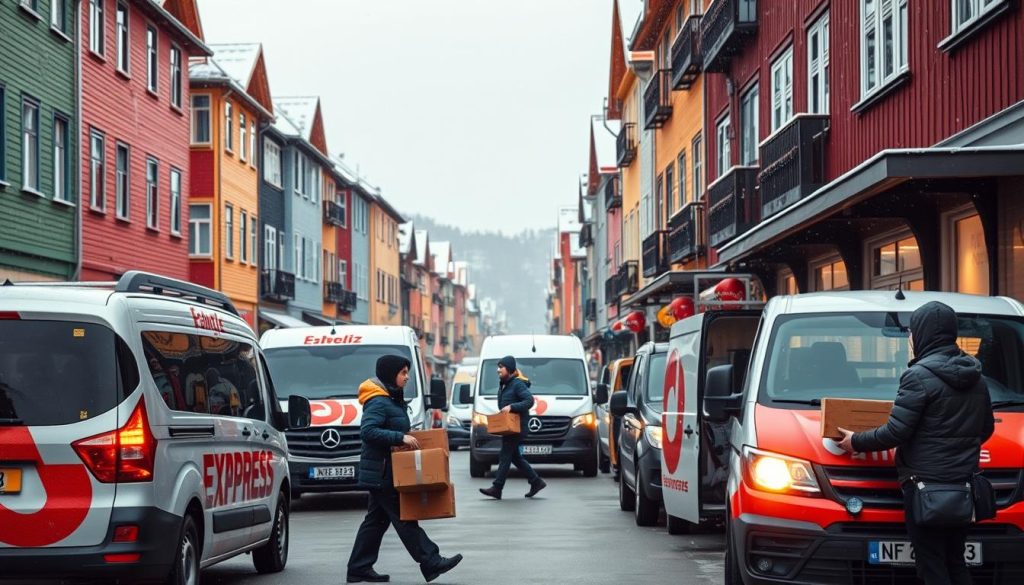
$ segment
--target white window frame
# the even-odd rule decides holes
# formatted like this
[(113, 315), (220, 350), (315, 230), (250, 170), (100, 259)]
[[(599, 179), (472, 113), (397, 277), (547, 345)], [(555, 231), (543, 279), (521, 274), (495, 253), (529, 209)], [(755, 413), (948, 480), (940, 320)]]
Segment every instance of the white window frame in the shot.
[(759, 136), (759, 85), (756, 81), (742, 95), (740, 103), (740, 121), (741, 127), (740, 138), (741, 156), (740, 165), (747, 166), (757, 165), (759, 158), (758, 146), (760, 141)]
[(794, 116), (793, 75), (793, 49), (792, 44), (776, 58), (771, 67), (770, 80), (772, 101), (771, 106), (771, 133), (775, 132), (790, 122)]
[(252, 168), (256, 169), (257, 155), (257, 143), (258, 145), (257, 137), (256, 124), (254, 120), (253, 122), (250, 122), (249, 143), (249, 150), (250, 154), (249, 163)]
[[(829, 41), (830, 37), (829, 22), (829, 13), (825, 12), (807, 31), (808, 87), (808, 112), (814, 114), (828, 114), (830, 110), (830, 83), (829, 79), (830, 67), (830, 58)], [(820, 103), (815, 103), (815, 91), (816, 89)], [(816, 48), (818, 57), (814, 59), (813, 54)]]
[(342, 259), (338, 259), (338, 273), (339, 281), (342, 285), (345, 290), (349, 290), (348, 277), (348, 264), (347, 260)]
[[(969, 28), (992, 12), (1007, 4), (1009, 0), (951, 0), (951, 12), (952, 34), (955, 35)], [(967, 18), (963, 18), (962, 8), (967, 8), (970, 12)]]
[(305, 243), (305, 238), (296, 233), (297, 234), (293, 234), (293, 246), (294, 244), (293, 258), (295, 273), (295, 277), (301, 280), (305, 280), (304, 263), (304, 258), (303, 258)]
[(90, 0), (89, 8), (90, 40), (90, 51), (95, 54), (102, 57), (105, 55), (105, 0)]
[(232, 204), (225, 204), (225, 217), (224, 221), (225, 229), (225, 258), (229, 260), (234, 260), (234, 208)]
[(234, 135), (233, 131), (234, 125), (234, 111), (233, 104), (229, 99), (225, 104), (224, 147), (226, 151), (233, 154), (234, 150)]
[[(909, 69), (908, 58), (908, 45), (907, 0), (860, 0), (860, 30), (861, 52), (860, 62), (861, 74), (861, 97), (866, 98), (881, 91)], [(892, 17), (893, 48), (892, 53), (892, 71), (886, 73), (884, 30), (884, 24), (887, 17)], [(876, 67), (872, 78), (868, 65), (869, 59), (873, 59)], [(868, 46), (868, 37), (874, 35), (874, 47)], [(870, 5), (871, 13), (867, 12)]]
[(277, 239), (278, 239), (277, 246), (277, 266), (279, 270), (285, 270), (285, 265), (287, 257), (286, 252), (287, 236), (286, 231), (282, 230), (278, 232)]
[(240, 149), (239, 154), (239, 160), (242, 162), (247, 162), (248, 156), (248, 129), (246, 116), (244, 112), (240, 110), (239, 115), (239, 145)]
[(154, 230), (159, 230), (159, 162), (153, 158), (147, 158), (146, 168), (147, 198), (147, 228)]
[(264, 180), (268, 183), (280, 189), (282, 188), (281, 148), (278, 144), (269, 138), (264, 138), (264, 154), (263, 159), (264, 173)]
[(156, 27), (149, 25), (146, 30), (147, 56), (147, 90), (155, 94), (159, 91), (159, 61), (158, 57), (159, 45), (159, 34)]
[(30, 99), (23, 99), (22, 104), (22, 180), (23, 189), (33, 193), (40, 193), (41, 172), (40, 165), (41, 160), (40, 145), (41, 107), (40, 103)]
[(51, 27), (60, 33), (67, 34), (67, 0), (51, 0)]
[(272, 271), (277, 270), (278, 237), (276, 227), (269, 225), (265, 225), (264, 228), (263, 266), (265, 270)]
[(70, 183), (69, 179), (70, 169), (68, 151), (70, 136), (70, 124), (67, 118), (56, 114), (53, 119), (53, 195), (55, 200), (67, 203), (71, 203)]
[(250, 265), (255, 267), (258, 263), (258, 219), (254, 213), (249, 219), (249, 227), (250, 261)]
[(106, 166), (105, 151), (105, 134), (93, 128), (90, 132), (90, 209), (102, 212), (106, 212), (105, 175)]
[[(210, 257), (212, 253), (213, 234), (212, 233), (212, 205), (208, 203), (201, 203), (199, 204), (190, 204), (189, 227), (190, 240), (189, 251), (190, 256), (195, 257)], [(206, 208), (207, 212), (207, 217), (202, 219), (192, 218), (192, 210), (198, 208)], [(206, 238), (205, 247), (204, 247), (203, 237), (205, 231)]]
[(692, 189), (692, 198), (695, 202), (703, 196), (703, 138), (701, 133), (698, 133), (691, 142), (691, 167), (693, 188)]
[[(210, 94), (193, 94), (190, 99), (191, 109), (191, 144), (196, 145), (210, 145), (212, 140), (212, 128), (211, 124), (212, 120), (212, 98)], [(205, 131), (205, 140), (197, 140), (200, 131)], [(203, 100), (207, 101), (205, 105), (196, 105)], [(205, 129), (200, 126), (205, 119)], [(205, 113), (205, 117), (200, 115)]]
[(181, 219), (182, 197), (181, 189), (182, 185), (182, 172), (178, 169), (172, 167), (170, 171), (171, 217), (171, 233), (177, 236), (181, 236)]
[(342, 219), (340, 227), (344, 228), (348, 228), (348, 192), (344, 190), (335, 192), (335, 199), (342, 211), (341, 218)]
[(171, 105), (176, 108), (180, 109), (183, 101), (183, 89), (182, 52), (181, 48), (172, 43), (169, 55), (170, 63), (170, 94)]
[(716, 163), (717, 177), (720, 178), (730, 171), (732, 167), (731, 157), (730, 132), (730, 115), (727, 113), (716, 122)]
[[(126, 75), (130, 75), (131, 52), (130, 35), (130, 21), (131, 15), (129, 6), (123, 2), (118, 2), (116, 8), (115, 24), (116, 28), (116, 69)], [(121, 19), (123, 14), (123, 22)]]
[(248, 211), (244, 210), (240, 210), (239, 227), (239, 263), (248, 263), (249, 260), (248, 253), (249, 242), (248, 237)]
[[(122, 143), (116, 143), (115, 148), (115, 213), (117, 218), (126, 221), (130, 221), (131, 161), (131, 149), (129, 145)], [(119, 154), (125, 152), (124, 167), (122, 170)]]

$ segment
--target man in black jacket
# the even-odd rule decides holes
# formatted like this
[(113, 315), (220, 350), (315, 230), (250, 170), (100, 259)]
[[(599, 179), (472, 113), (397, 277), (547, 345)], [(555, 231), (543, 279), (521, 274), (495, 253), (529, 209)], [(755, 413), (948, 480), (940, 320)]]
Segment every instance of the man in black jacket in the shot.
[(910, 325), (910, 342), (915, 357), (902, 377), (896, 401), (887, 423), (879, 428), (857, 434), (843, 429), (844, 439), (840, 445), (849, 452), (873, 452), (896, 448), (896, 462), (900, 482), (904, 489), (907, 527), (914, 548), (918, 576), (928, 585), (968, 585), (972, 582), (963, 558), (968, 528), (937, 529), (918, 527), (911, 510), (910, 497), (915, 487), (911, 477), (923, 482), (950, 483), (967, 482), (979, 470), (980, 446), (993, 435), (994, 417), (990, 397), (979, 360), (962, 352), (957, 344), (958, 326), (956, 314), (948, 305), (930, 301), (912, 314)]
[(454, 568), (462, 559), (462, 555), (446, 558), (440, 556), (438, 547), (415, 521), (401, 521), (398, 492), (394, 489), (391, 461), (392, 448), (402, 446), (418, 450), (420, 446), (416, 438), (408, 434), (411, 427), (404, 398), (404, 388), (409, 378), (410, 363), (405, 357), (385, 355), (378, 360), (376, 366), (377, 378), (365, 381), (359, 388), (359, 400), (363, 407), (360, 435), (363, 442), (359, 467), (359, 483), (369, 491), (369, 504), (367, 514), (358, 531), (348, 565), (347, 582), (388, 582), (391, 577), (374, 572), (373, 566), (377, 560), (382, 539), (389, 526), (393, 525), (408, 552), (419, 565), (424, 578), (429, 582)]
[(530, 382), (519, 374), (514, 356), (507, 356), (498, 361), (498, 373), (500, 381), (498, 396), (498, 405), (502, 413), (512, 412), (520, 416), (520, 434), (502, 436), (502, 447), (499, 458), (499, 464), (492, 487), (479, 490), (482, 494), (500, 500), (506, 479), (512, 463), (527, 476), (531, 488), (525, 497), (532, 498), (547, 485), (523, 456), (521, 447), (523, 432), (529, 412), (535, 401), (529, 390)]

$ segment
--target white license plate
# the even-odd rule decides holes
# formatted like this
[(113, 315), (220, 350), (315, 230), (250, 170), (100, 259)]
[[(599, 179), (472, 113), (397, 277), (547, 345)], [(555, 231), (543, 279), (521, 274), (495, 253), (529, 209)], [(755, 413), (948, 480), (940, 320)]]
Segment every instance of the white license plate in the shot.
[[(869, 546), (869, 563), (877, 565), (883, 564), (894, 565), (913, 565), (915, 561), (912, 543), (905, 541), (870, 541)], [(967, 542), (965, 548), (964, 558), (967, 564), (972, 566), (979, 565), (983, 563), (981, 542)]]
[(333, 467), (314, 467), (309, 469), (309, 479), (351, 479), (355, 478), (355, 466), (337, 466)]
[(524, 445), (522, 448), (523, 455), (550, 455), (552, 452), (552, 445)]

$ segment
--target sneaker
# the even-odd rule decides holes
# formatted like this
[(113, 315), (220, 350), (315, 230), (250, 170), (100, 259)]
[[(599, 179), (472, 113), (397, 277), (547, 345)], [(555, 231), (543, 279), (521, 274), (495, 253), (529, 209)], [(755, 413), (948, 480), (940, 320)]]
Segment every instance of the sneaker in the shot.
[(531, 498), (535, 496), (539, 492), (547, 486), (546, 482), (538, 478), (535, 482), (531, 484), (531, 488), (529, 492), (524, 496), (527, 498)]
[(433, 581), (443, 574), (448, 572), (455, 568), (463, 559), (462, 554), (458, 554), (450, 558), (441, 558), (440, 562), (432, 568), (423, 570), (423, 576), (428, 583)]
[(364, 573), (357, 574), (349, 573), (347, 576), (347, 583), (359, 583), (364, 582), (379, 583), (390, 582), (390, 575), (379, 574), (372, 569)]
[(502, 500), (502, 490), (492, 486), (491, 488), (483, 489), (479, 489), (480, 493), (486, 496), (491, 497), (498, 500)]

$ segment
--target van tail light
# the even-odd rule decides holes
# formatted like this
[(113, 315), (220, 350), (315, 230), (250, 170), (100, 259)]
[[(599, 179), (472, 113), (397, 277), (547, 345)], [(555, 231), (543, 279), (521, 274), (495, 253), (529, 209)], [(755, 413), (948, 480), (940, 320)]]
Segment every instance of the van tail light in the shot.
[(87, 438), (74, 443), (71, 445), (98, 481), (103, 483), (126, 482), (146, 482), (152, 480), (157, 442), (150, 429), (146, 412), (144, 399), (140, 401), (124, 426), (117, 430)]
[(141, 557), (141, 553), (125, 553), (121, 554), (108, 554), (104, 555), (104, 561), (109, 564), (124, 564), (135, 563), (139, 561)]
[(16, 312), (10, 311), (0, 311), (0, 320), (20, 320), (20, 314)]

